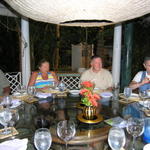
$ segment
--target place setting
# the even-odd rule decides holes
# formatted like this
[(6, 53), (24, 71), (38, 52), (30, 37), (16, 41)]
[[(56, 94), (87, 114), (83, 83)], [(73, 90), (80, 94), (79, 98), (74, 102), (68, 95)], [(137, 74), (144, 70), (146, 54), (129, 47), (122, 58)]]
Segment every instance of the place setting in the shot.
[(55, 94), (56, 97), (66, 97), (68, 92), (69, 92), (69, 91), (64, 83), (62, 82), (56, 83), (58, 82), (52, 82), (52, 84), (50, 84), (48, 88), (40, 90), (36, 93), (36, 96), (39, 97), (44, 97), (45, 94), (45, 97), (48, 97), (54, 94)]
[(120, 103), (127, 104), (140, 101), (141, 100), (139, 94), (134, 93), (132, 92), (132, 88), (128, 87), (125, 87), (124, 90), (124, 92), (119, 94), (120, 99), (119, 100)]
[(20, 86), (17, 90), (17, 91), (12, 94), (12, 98), (14, 99), (23, 101), (27, 103), (33, 103), (38, 101), (38, 99), (36, 97), (36, 90), (35, 86), (30, 86), (26, 87), (24, 86)]

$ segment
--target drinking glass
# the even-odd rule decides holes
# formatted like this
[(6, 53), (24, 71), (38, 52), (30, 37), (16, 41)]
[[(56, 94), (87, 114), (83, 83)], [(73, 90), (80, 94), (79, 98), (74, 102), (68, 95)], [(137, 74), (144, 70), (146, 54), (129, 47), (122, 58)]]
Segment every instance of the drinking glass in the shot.
[(60, 139), (64, 141), (66, 145), (66, 150), (67, 150), (67, 145), (68, 141), (69, 141), (75, 136), (76, 130), (75, 125), (73, 121), (65, 120), (64, 121), (60, 121), (57, 125), (57, 135), (58, 135)]
[(118, 82), (114, 82), (113, 85), (112, 89), (114, 98), (117, 99), (119, 94), (119, 91), (120, 87)]
[(41, 129), (37, 129), (34, 136), (34, 143), (37, 150), (48, 150), (50, 147), (52, 142), (52, 138), (50, 132), (47, 128), (39, 128)]
[(129, 100), (127, 99), (131, 96), (132, 92), (132, 88), (128, 87), (125, 87), (124, 90), (124, 94), (126, 98), (127, 102)]
[(113, 150), (119, 150), (124, 147), (126, 140), (125, 134), (123, 129), (116, 127), (112, 127), (109, 132), (108, 137), (108, 142), (109, 144), (112, 149)]
[(52, 89), (56, 89), (56, 88), (58, 85), (58, 83), (54, 81), (52, 83)]
[(26, 86), (22, 85), (20, 85), (17, 90), (20, 94), (22, 94), (26, 93), (26, 89), (27, 91)]
[(4, 96), (3, 99), (2, 103), (4, 108), (10, 108), (12, 105), (12, 97), (10, 96)]
[(147, 98), (147, 91), (139, 91), (139, 96), (142, 101), (146, 100), (144, 99)]
[(61, 92), (65, 91), (66, 87), (64, 83), (61, 82), (58, 86), (58, 87)]
[(28, 86), (27, 91), (28, 95), (33, 96), (35, 95), (36, 91), (36, 90), (35, 86)]
[(12, 118), (12, 114), (10, 110), (8, 109), (4, 109), (4, 110), (0, 112), (1, 113), (0, 118), (1, 123), (4, 125), (4, 130), (2, 134), (6, 135), (10, 133), (11, 133), (11, 131), (7, 129), (8, 124)]
[(137, 137), (143, 134), (144, 130), (144, 120), (143, 119), (135, 118), (129, 118), (127, 122), (127, 127), (126, 128), (128, 133), (133, 136), (133, 140), (131, 150), (136, 150), (135, 146), (135, 142), (136, 138)]

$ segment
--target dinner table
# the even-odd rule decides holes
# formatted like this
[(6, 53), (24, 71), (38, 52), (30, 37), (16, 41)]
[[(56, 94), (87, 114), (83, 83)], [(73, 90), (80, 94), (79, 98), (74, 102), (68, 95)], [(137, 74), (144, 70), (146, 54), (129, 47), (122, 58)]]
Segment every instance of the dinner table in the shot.
[[(25, 101), (22, 102), (21, 105), (16, 108), (11, 109), (17, 109), (19, 116), (19, 120), (16, 122), (15, 127), (18, 132), (18, 135), (13, 135), (10, 137), (0, 140), (0, 143), (4, 141), (15, 139), (19, 138), (20, 139), (28, 138), (27, 150), (36, 150), (34, 143), (34, 134), (37, 128), (48, 128), (50, 132), (52, 137), (52, 141), (51, 150), (61, 150), (65, 149), (65, 143), (58, 137), (56, 129), (59, 121), (64, 120), (71, 120), (75, 122), (76, 132), (75, 137), (68, 142), (68, 150), (110, 150), (107, 139), (108, 137), (109, 130), (112, 126), (105, 122), (105, 120), (119, 116), (125, 119), (129, 115), (136, 115), (139, 117), (146, 115), (140, 110), (140, 106), (138, 102), (128, 104), (120, 103), (118, 99), (112, 98), (106, 101), (104, 100), (99, 100), (98, 103), (99, 103), (98, 112), (103, 118), (100, 122), (96, 123), (85, 123), (80, 121), (77, 116), (82, 113), (84, 107), (81, 103), (81, 99), (80, 95), (76, 95), (66, 94), (64, 97), (64, 95), (56, 97), (57, 96), (53, 96), (46, 98), (41, 98), (36, 101), (32, 103), (28, 103)], [(138, 137), (136, 141), (138, 145), (138, 150), (142, 150), (145, 143), (143, 142), (141, 137)], [(126, 142), (125, 149), (128, 149), (128, 146), (131, 142), (131, 136), (126, 133)], [(0, 128), (4, 128), (1, 124)]]

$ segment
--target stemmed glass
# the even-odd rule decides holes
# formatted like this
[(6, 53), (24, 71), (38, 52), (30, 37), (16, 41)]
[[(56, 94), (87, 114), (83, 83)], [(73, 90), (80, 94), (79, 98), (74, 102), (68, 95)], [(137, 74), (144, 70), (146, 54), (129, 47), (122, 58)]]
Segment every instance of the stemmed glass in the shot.
[(7, 128), (8, 124), (12, 118), (12, 114), (10, 110), (9, 109), (5, 109), (1, 111), (0, 114), (0, 120), (1, 122), (4, 126), (4, 130), (2, 134), (6, 135), (10, 133), (11, 131), (10, 132)]
[(60, 84), (58, 86), (59, 90), (62, 92), (66, 90), (66, 87), (64, 83), (60, 82)]
[(67, 145), (68, 141), (69, 141), (75, 136), (76, 130), (75, 125), (73, 121), (65, 120), (64, 121), (60, 121), (57, 125), (57, 134), (59, 137), (60, 138), (65, 142), (66, 146), (66, 150), (67, 150)]
[(22, 85), (20, 86), (19, 86), (17, 91), (21, 94), (22, 94), (26, 93), (26, 89), (27, 91), (26, 86)]
[(12, 105), (12, 97), (10, 96), (4, 96), (3, 99), (2, 104), (4, 108), (10, 108)]
[(116, 127), (112, 127), (109, 132), (108, 137), (108, 142), (109, 144), (112, 149), (113, 150), (119, 150), (124, 147), (126, 140), (125, 134), (123, 129)]
[(127, 102), (132, 93), (132, 88), (128, 87), (125, 87), (124, 90), (124, 94), (126, 98)]
[(143, 134), (144, 130), (144, 120), (143, 119), (135, 118), (129, 118), (127, 122), (128, 122), (127, 125), (126, 130), (127, 128), (127, 132), (133, 136), (133, 141), (132, 145), (131, 150), (136, 150), (135, 145), (135, 141), (137, 137)]
[(147, 96), (147, 91), (139, 91), (139, 96), (142, 101), (144, 101)]
[(33, 96), (35, 95), (36, 91), (36, 90), (35, 86), (28, 86), (27, 91), (28, 95)]
[(39, 128), (41, 129), (37, 129), (34, 136), (34, 143), (37, 150), (48, 150), (50, 147), (52, 142), (52, 138), (50, 132), (47, 128)]

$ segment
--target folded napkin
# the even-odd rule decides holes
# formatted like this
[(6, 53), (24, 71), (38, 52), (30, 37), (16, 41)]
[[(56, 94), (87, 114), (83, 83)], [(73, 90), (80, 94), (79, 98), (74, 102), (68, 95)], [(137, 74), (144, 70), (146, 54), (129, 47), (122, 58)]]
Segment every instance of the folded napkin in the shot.
[(15, 139), (7, 141), (0, 143), (0, 150), (26, 150), (27, 148), (28, 139), (26, 138), (24, 139)]
[(44, 93), (38, 92), (37, 91), (36, 96), (40, 98), (44, 98), (51, 97), (53, 95), (50, 93)]

